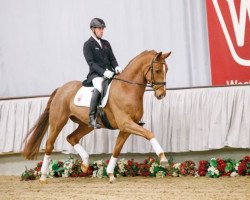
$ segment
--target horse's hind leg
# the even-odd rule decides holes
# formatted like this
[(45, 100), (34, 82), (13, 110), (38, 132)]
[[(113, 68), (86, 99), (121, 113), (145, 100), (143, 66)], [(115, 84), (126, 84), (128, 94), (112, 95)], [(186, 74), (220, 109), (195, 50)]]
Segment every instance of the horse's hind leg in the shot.
[(130, 134), (125, 132), (122, 132), (120, 131), (116, 141), (115, 148), (114, 146), (113, 152), (111, 158), (107, 167), (107, 173), (110, 179), (109, 182), (112, 183), (115, 181), (114, 173), (114, 169), (116, 164), (117, 159), (120, 154), (121, 150), (123, 146)]
[(88, 169), (89, 165), (89, 156), (85, 149), (79, 144), (79, 140), (84, 136), (93, 130), (93, 128), (88, 127), (88, 125), (81, 123), (76, 130), (69, 135), (67, 136), (67, 140), (74, 148), (80, 156), (82, 160), (81, 168), (84, 173), (86, 173)]
[(49, 136), (46, 142), (45, 154), (44, 156), (43, 163), (41, 169), (41, 175), (40, 182), (45, 182), (46, 184), (47, 172), (49, 166), (49, 163), (51, 158), (51, 154), (54, 148), (54, 144), (57, 137), (60, 132), (64, 126), (67, 122), (68, 118), (66, 115), (61, 115), (57, 113), (51, 112), (49, 121), (50, 127), (49, 132)]

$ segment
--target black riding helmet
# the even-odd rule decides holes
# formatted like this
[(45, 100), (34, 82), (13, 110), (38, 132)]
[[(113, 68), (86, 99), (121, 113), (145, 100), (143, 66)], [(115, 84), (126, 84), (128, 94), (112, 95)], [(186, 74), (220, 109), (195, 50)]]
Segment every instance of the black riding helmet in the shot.
[(90, 28), (105, 28), (106, 27), (105, 23), (102, 19), (98, 18), (93, 18), (95, 19), (92, 19), (90, 24)]

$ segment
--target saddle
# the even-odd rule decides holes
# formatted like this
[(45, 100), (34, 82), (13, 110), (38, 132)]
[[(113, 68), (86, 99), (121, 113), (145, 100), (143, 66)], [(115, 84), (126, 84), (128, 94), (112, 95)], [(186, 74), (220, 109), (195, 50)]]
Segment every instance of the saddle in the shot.
[[(106, 114), (103, 108), (104, 108), (106, 104), (108, 99), (109, 91), (111, 85), (112, 79), (105, 79), (102, 84), (103, 89), (101, 94), (101, 98), (99, 100), (97, 108), (97, 117), (99, 117), (104, 126), (108, 129), (115, 130), (110, 124)], [(83, 81), (82, 84), (84, 87), (80, 88), (78, 93), (77, 93), (74, 101), (76, 105), (81, 106), (85, 106), (89, 107), (89, 105), (85, 103), (88, 102), (90, 102), (91, 94), (92, 89), (93, 91), (93, 87), (92, 83), (88, 83), (85, 81)], [(81, 89), (85, 89), (85, 93), (87, 89), (88, 93), (89, 91), (89, 100), (86, 98), (87, 94), (84, 99), (83, 96), (81, 92), (80, 91)], [(141, 121), (137, 123), (139, 124), (137, 125), (143, 126), (145, 123)], [(80, 101), (84, 101), (83, 100), (87, 101), (84, 103), (80, 103)]]

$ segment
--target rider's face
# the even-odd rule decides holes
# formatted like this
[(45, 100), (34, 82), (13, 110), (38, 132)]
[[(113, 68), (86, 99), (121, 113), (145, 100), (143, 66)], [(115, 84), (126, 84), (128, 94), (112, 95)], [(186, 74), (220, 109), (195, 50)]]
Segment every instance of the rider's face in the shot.
[(94, 30), (97, 37), (100, 39), (103, 37), (104, 29), (105, 28), (95, 28)]

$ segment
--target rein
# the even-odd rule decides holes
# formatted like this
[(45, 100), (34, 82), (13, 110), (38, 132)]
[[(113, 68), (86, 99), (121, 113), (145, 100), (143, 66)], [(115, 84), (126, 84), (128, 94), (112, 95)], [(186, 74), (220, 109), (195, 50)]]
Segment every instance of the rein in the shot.
[(126, 80), (114, 77), (113, 80), (117, 80), (127, 83), (137, 85), (148, 87), (151, 87), (151, 85), (142, 83), (138, 83)]
[(167, 64), (164, 62), (156, 61), (156, 57), (154, 58), (153, 58), (149, 67), (147, 71), (144, 76), (145, 80), (147, 78), (145, 78), (150, 70), (151, 74), (151, 79), (149, 85), (148, 83), (146, 84), (142, 83), (138, 83), (126, 80), (114, 77), (114, 78), (112, 79), (117, 80), (130, 84), (132, 84), (146, 87), (150, 87), (152, 88), (157, 85), (161, 85), (156, 89), (154, 90), (157, 90), (163, 86), (167, 85), (166, 84), (166, 82), (155, 82), (154, 77), (154, 73), (153, 68), (154, 70), (153, 64), (156, 63), (165, 64), (163, 65)]

